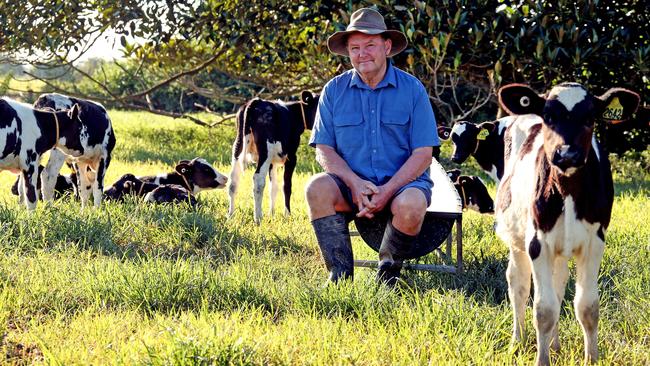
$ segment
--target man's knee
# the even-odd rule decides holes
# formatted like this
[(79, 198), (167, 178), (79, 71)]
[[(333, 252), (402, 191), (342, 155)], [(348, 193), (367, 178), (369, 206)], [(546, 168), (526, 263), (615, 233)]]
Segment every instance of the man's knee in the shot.
[(420, 189), (414, 188), (407, 188), (393, 199), (391, 206), (392, 215), (400, 218), (405, 221), (415, 223), (420, 223), (423, 219), (426, 213), (427, 205), (427, 201), (425, 195)]
[(320, 173), (311, 177), (305, 188), (305, 196), (307, 201), (310, 206), (328, 204), (333, 204), (335, 199), (336, 192), (338, 192), (338, 188), (332, 178), (331, 178), (325, 173)]

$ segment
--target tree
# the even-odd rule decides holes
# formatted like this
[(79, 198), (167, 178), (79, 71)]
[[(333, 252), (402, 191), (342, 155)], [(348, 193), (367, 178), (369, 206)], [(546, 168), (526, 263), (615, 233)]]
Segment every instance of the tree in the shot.
[[(0, 30), (0, 54), (13, 61), (25, 61), (40, 67), (63, 66), (67, 71), (81, 75), (96, 86), (95, 92), (83, 91), (84, 96), (129, 108), (145, 109), (178, 117), (187, 115), (154, 107), (150, 100), (156, 91), (166, 87), (182, 88), (205, 97), (235, 104), (253, 96), (273, 98), (296, 94), (302, 89), (320, 89), (326, 81), (349, 65), (345, 58), (333, 56), (326, 50), (326, 38), (335, 31), (344, 29), (353, 10), (363, 6), (374, 6), (385, 16), (389, 27), (401, 29), (409, 39), (409, 49), (394, 58), (395, 63), (420, 78), (426, 87), (441, 122), (445, 124), (480, 113), (482, 118), (492, 117), (496, 109), (494, 94), (499, 85), (512, 82), (526, 82), (542, 92), (559, 81), (580, 81), (597, 94), (612, 86), (623, 86), (640, 92), (650, 90), (649, 66), (650, 46), (649, 18), (644, 1), (561, 0), (554, 2), (526, 0), (511, 5), (500, 0), (416, 1), (394, 0), (364, 0), (355, 5), (343, 0), (317, 0), (310, 3), (274, 0), (199, 0), (184, 2), (153, 0), (129, 0), (120, 2), (120, 6), (109, 0), (80, 0), (73, 3), (60, 0), (34, 2), (10, 3), (0, 9), (0, 19), (6, 26)], [(104, 81), (101, 71), (93, 74), (81, 69), (71, 62), (108, 29), (113, 29), (119, 36), (129, 58), (125, 64), (117, 63), (124, 78), (133, 82), (133, 88), (122, 88)], [(51, 87), (74, 93), (83, 93), (73, 87), (50, 82)], [(125, 36), (144, 40), (143, 44), (130, 44)]]

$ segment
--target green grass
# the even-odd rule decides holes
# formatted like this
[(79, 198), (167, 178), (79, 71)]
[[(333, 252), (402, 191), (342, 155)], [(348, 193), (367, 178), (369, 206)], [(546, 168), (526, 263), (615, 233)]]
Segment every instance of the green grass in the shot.
[[(462, 275), (407, 272), (408, 284), (395, 291), (375, 284), (373, 270), (356, 268), (354, 283), (323, 287), (327, 275), (308, 220), (302, 190), (310, 175), (318, 169), (312, 150), (303, 144), (300, 150), (290, 217), (266, 215), (260, 228), (253, 224), (252, 168), (244, 174), (235, 216), (226, 221), (228, 198), (225, 190), (202, 192), (197, 210), (182, 206), (151, 206), (132, 200), (119, 204), (107, 203), (102, 208), (81, 210), (78, 203), (66, 198), (29, 214), (8, 191), (14, 176), (7, 172), (0, 173), (0, 346), (5, 354), (4, 363), (91, 364), (354, 364), (371, 365), (404, 364), (462, 365), (531, 364), (535, 356), (534, 336), (529, 337), (523, 349), (516, 353), (509, 350), (511, 319), (505, 276), (507, 249), (492, 233), (493, 218), (469, 212), (464, 215), (464, 245), (467, 272)], [(617, 195), (600, 276), (601, 314), (599, 345), (601, 364), (626, 365), (650, 364), (650, 219), (648, 157), (647, 151), (636, 159), (615, 160)], [(188, 123), (142, 113), (111, 111), (118, 141), (107, 179), (109, 184), (128, 171), (140, 175), (170, 171), (177, 160), (204, 157), (223, 173), (229, 173), (230, 147), (235, 132), (231, 124), (208, 130)], [(558, 364), (578, 364), (582, 358), (582, 334), (572, 311), (573, 277), (570, 281), (560, 321), (562, 351), (555, 356)], [(375, 254), (355, 237), (354, 250), (357, 258), (375, 258)], [(531, 313), (528, 309), (528, 330), (532, 332)], [(474, 164), (465, 171), (479, 172)], [(422, 261), (438, 261), (432, 255)], [(449, 156), (448, 145), (442, 155)]]

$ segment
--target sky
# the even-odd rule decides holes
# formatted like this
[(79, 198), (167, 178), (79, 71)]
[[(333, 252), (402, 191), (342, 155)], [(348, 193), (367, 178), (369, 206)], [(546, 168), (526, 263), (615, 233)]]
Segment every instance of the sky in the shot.
[(122, 58), (122, 53), (121, 51), (122, 47), (119, 40), (115, 34), (113, 30), (107, 30), (95, 43), (84, 55), (82, 55), (79, 61), (83, 61), (92, 58), (100, 58), (107, 59)]

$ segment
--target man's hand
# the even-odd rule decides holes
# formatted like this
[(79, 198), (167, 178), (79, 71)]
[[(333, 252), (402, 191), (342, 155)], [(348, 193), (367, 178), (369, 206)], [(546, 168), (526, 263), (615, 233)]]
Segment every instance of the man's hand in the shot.
[(392, 197), (395, 191), (389, 190), (385, 185), (376, 187), (378, 192), (369, 197), (371, 205), (367, 205), (362, 210), (361, 207), (357, 217), (362, 217), (373, 218), (374, 214), (384, 209), (387, 204)]
[[(357, 206), (360, 212), (367, 212), (368, 209), (374, 209), (375, 204), (371, 201), (371, 197), (375, 194), (379, 193), (379, 189), (371, 182), (361, 179), (357, 179), (354, 183), (350, 188), (352, 195), (352, 200)], [(358, 213), (357, 217), (361, 217)], [(373, 216), (369, 216), (370, 219)]]

